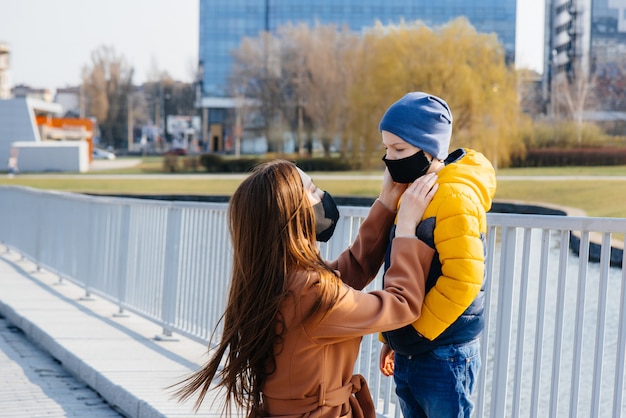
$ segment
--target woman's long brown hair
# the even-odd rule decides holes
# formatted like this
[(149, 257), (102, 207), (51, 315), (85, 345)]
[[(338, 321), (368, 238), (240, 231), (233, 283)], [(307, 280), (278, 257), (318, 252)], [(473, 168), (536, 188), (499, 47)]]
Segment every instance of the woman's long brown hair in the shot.
[[(198, 410), (208, 391), (215, 376), (219, 377), (218, 386), (225, 390), (224, 414), (231, 416), (231, 401), (248, 416), (263, 416), (261, 409), (261, 390), (266, 377), (275, 370), (274, 352), (280, 349), (281, 337), (285, 331), (279, 310), (280, 304), (288, 295), (285, 280), (292, 271), (299, 269), (319, 273), (319, 297), (309, 317), (324, 313), (337, 300), (340, 281), (321, 259), (315, 240), (315, 223), (314, 214), (300, 176), (294, 164), (283, 159), (257, 165), (251, 175), (243, 181), (231, 198), (228, 214), (233, 250), (233, 264), (231, 286), (226, 309), (222, 317), (224, 325), (222, 337), (215, 351), (204, 367), (179, 383), (183, 385), (173, 395), (183, 402), (199, 391), (194, 407)], [(223, 369), (218, 368), (224, 355), (226, 359)]]

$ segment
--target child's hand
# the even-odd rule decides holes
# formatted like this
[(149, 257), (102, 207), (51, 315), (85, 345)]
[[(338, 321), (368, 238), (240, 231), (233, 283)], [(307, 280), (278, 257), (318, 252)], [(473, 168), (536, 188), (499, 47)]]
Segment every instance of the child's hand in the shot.
[(379, 368), (382, 374), (388, 377), (393, 375), (394, 371), (394, 351), (390, 348), (388, 344), (383, 344), (382, 348), (381, 348), (379, 364)]

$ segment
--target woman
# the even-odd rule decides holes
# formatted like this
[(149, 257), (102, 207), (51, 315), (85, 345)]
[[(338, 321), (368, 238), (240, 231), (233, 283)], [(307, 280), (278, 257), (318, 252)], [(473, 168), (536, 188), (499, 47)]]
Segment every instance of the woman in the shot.
[[(199, 391), (195, 407), (199, 408), (216, 374), (226, 394), (224, 407), (226, 415), (231, 415), (232, 403), (250, 417), (375, 417), (373, 403), (363, 379), (352, 375), (362, 335), (398, 328), (411, 323), (419, 316), (424, 293), (425, 273), (429, 267), (434, 251), (415, 237), (416, 226), (436, 190), (434, 174), (408, 186), (394, 183), (386, 171), (381, 193), (361, 227), (353, 245), (332, 262), (325, 262), (321, 257), (315, 239), (330, 239), (339, 214), (331, 196), (316, 188), (309, 177), (290, 162), (279, 160), (259, 165), (234, 193), (229, 205), (229, 224), (233, 247), (232, 283), (224, 319), (222, 338), (207, 365), (183, 381), (176, 395), (183, 401)], [(374, 278), (381, 267), (388, 241), (388, 232), (398, 215), (396, 241), (384, 290), (367, 293), (360, 291)], [(401, 195), (403, 199), (399, 211), (394, 212)], [(225, 356), (225, 363), (220, 370), (220, 362)]]

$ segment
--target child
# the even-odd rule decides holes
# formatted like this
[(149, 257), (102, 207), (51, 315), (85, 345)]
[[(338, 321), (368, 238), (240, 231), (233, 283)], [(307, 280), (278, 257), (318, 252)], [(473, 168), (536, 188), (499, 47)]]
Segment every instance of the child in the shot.
[[(483, 307), (486, 219), (486, 212), (490, 209), (496, 186), (495, 172), (490, 162), (480, 153), (470, 149), (459, 149), (447, 154), (452, 131), (452, 115), (446, 102), (435, 96), (420, 92), (413, 92), (406, 95), (391, 106), (382, 117), (379, 128), (387, 151), (383, 159), (394, 181), (401, 183), (411, 183), (427, 173), (437, 173), (439, 188), (426, 210), (416, 231), (417, 236), (436, 250), (427, 279), (424, 303), (421, 316), (412, 324), (380, 335), (385, 343), (381, 351), (380, 371), (387, 376), (393, 375), (404, 417), (469, 417), (474, 409), (470, 396), (480, 367), (479, 342), (478, 338), (484, 327)], [(395, 227), (391, 228), (391, 239), (395, 233)], [(394, 242), (390, 241), (388, 255)]]

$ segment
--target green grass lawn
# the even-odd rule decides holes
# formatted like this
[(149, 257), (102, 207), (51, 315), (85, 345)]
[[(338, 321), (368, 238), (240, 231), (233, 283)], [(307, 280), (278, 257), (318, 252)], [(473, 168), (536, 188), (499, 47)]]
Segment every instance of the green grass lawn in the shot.
[[(581, 209), (589, 216), (600, 217), (626, 217), (626, 180), (618, 179), (588, 179), (556, 180), (558, 176), (626, 176), (626, 166), (615, 167), (585, 167), (502, 169), (498, 171), (498, 186), (495, 200), (511, 200), (534, 203), (545, 203)], [(184, 176), (163, 176), (161, 157), (147, 157), (138, 166), (101, 172), (91, 172), (83, 176), (65, 175), (19, 175), (12, 179), (0, 174), (0, 185), (21, 185), (41, 189), (108, 194), (147, 194), (230, 195), (240, 183), (241, 178), (220, 178), (200, 176), (201, 172), (189, 173)], [(377, 196), (381, 185), (382, 172), (377, 171), (369, 172), (331, 173), (340, 176), (359, 174), (370, 175), (375, 177), (356, 180), (316, 178), (320, 173), (310, 173), (313, 179), (320, 188), (327, 189), (335, 196)], [(507, 180), (506, 176), (554, 176), (555, 180)], [(140, 178), (107, 178), (104, 174), (148, 174)]]

